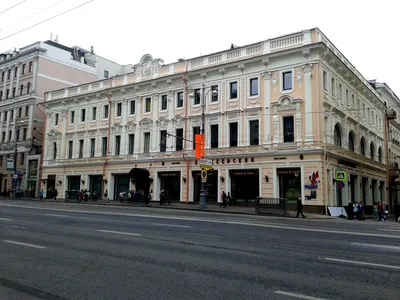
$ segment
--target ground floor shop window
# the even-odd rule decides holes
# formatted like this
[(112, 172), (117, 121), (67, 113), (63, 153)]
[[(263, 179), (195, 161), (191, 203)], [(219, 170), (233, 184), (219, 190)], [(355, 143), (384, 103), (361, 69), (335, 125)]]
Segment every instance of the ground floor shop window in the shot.
[(89, 178), (90, 180), (89, 185), (89, 189), (91, 196), (93, 195), (94, 191), (96, 192), (98, 200), (99, 199), (101, 199), (102, 187), (102, 176), (100, 175), (90, 175)]
[(128, 174), (124, 174), (122, 175), (114, 175), (115, 177), (114, 196), (115, 201), (116, 200), (119, 199), (119, 194), (122, 192), (126, 192), (130, 190), (130, 180)]
[(259, 189), (260, 184), (259, 175), (259, 169), (251, 169), (245, 170), (239, 169), (241, 170), (230, 170), (229, 173), (231, 180), (231, 189), (230, 193), (233, 200), (231, 201), (238, 203), (251, 202), (249, 203), (255, 202), (256, 197), (260, 196)]
[(54, 198), (53, 191), (55, 188), (56, 175), (48, 175), (46, 183), (46, 198)]
[(279, 198), (285, 198), (288, 200), (298, 200), (301, 196), (301, 172), (300, 168), (284, 168), (280, 169), (277, 169), (277, 173), (279, 182)]
[[(181, 189), (181, 173), (182, 172), (179, 171), (175, 172), (159, 172), (158, 174), (160, 181), (160, 191), (164, 189), (167, 193), (168, 197), (170, 201), (180, 201)], [(159, 195), (154, 195), (154, 198), (159, 198)]]
[[(218, 202), (219, 197), (218, 192), (218, 171), (214, 170), (212, 171), (208, 171), (207, 178), (207, 182), (205, 183), (205, 187), (207, 199), (207, 202)], [(200, 200), (201, 178), (201, 171), (193, 171), (192, 173), (194, 185), (193, 192), (193, 198), (195, 202), (199, 201)]]

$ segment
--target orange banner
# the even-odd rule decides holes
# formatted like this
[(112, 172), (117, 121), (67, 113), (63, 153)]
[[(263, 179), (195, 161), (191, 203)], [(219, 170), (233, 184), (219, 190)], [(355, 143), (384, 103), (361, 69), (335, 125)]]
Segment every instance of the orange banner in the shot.
[(203, 158), (204, 156), (204, 136), (201, 134), (195, 134), (195, 158), (198, 159)]

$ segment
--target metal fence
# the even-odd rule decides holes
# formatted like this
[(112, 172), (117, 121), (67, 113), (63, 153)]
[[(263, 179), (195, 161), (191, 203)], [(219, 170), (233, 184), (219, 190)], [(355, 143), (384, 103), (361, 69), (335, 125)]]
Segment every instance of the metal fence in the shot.
[(282, 215), (287, 216), (289, 215), (289, 209), (288, 200), (283, 198), (266, 198), (258, 197), (257, 196), (256, 201), (255, 209), (257, 213), (262, 214)]

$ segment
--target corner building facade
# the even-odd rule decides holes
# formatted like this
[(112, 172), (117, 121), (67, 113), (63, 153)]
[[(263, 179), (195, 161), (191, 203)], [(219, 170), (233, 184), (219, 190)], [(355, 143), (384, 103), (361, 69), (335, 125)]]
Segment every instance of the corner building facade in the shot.
[[(118, 192), (132, 189), (127, 173), (135, 166), (148, 169), (153, 179), (151, 190), (153, 200), (159, 200), (160, 189), (167, 189), (172, 200), (187, 202), (198, 201), (201, 181), (199, 164), (194, 157), (194, 135), (200, 132), (203, 98), (205, 105), (205, 158), (213, 160), (214, 169), (208, 172), (206, 188), (208, 202), (221, 201), (221, 191), (229, 192), (236, 202), (252, 202), (256, 196), (295, 199), (301, 198), (306, 211), (324, 212), (327, 207), (347, 205), (348, 201), (363, 201), (369, 207), (374, 201), (386, 202), (387, 168), (384, 159), (386, 149), (383, 124), (386, 108), (379, 94), (326, 37), (319, 29), (315, 28), (257, 43), (187, 60), (166, 64), (150, 55), (144, 55), (135, 67), (135, 72), (92, 83), (50, 92), (46, 96), (47, 117), (42, 179), (55, 178), (60, 197), (70, 197), (73, 191), (85, 188), (103, 195), (106, 189), (110, 198), (117, 199)], [(347, 181), (339, 185), (335, 178), (336, 170), (344, 170), (347, 174)], [(311, 185), (311, 175), (318, 173), (317, 184)], [(57, 112), (61, 117), (56, 126), (53, 117)]]

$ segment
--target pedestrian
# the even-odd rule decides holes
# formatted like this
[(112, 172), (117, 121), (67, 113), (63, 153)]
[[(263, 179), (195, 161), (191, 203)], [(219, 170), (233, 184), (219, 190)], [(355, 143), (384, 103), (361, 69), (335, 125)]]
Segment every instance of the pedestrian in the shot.
[(95, 190), (93, 193), (93, 202), (97, 202), (97, 193)]
[(373, 209), (373, 218), (375, 221), (379, 221), (379, 216), (377, 204), (375, 202)]
[(359, 214), (359, 220), (365, 221), (363, 220), (365, 220), (364, 211), (364, 207), (362, 201), (360, 201), (358, 206)]
[(227, 197), (227, 202), (228, 206), (232, 206), (231, 205), (232, 198), (229, 191)]
[(383, 208), (381, 203), (379, 202), (377, 203), (378, 215), (378, 221), (383, 221)]
[(160, 195), (160, 203), (159, 201), (160, 206), (163, 205), (165, 205), (166, 201), (166, 194), (164, 190), (161, 190)]
[(221, 202), (220, 207), (222, 207), (226, 208), (227, 204), (227, 193), (226, 195), (225, 191), (223, 191), (221, 196), (222, 200), (222, 204)]
[(395, 222), (399, 222), (400, 214), (400, 207), (398, 203), (399, 202), (395, 202), (394, 206)]
[(109, 202), (108, 194), (108, 190), (105, 190), (104, 195), (104, 200), (107, 202)]
[(355, 202), (353, 206), (353, 216), (354, 220), (357, 220), (358, 218), (358, 202)]
[(55, 187), (54, 189), (54, 200), (57, 200), (58, 192), (58, 191)]
[(122, 190), (119, 194), (119, 197), (120, 203), (123, 203), (124, 193)]
[(300, 213), (304, 219), (305, 217), (303, 213), (303, 205), (300, 197), (297, 201), (297, 214), (296, 218), (300, 217), (299, 216)]
[(43, 200), (44, 192), (42, 188), (39, 193), (39, 196), (40, 200)]

